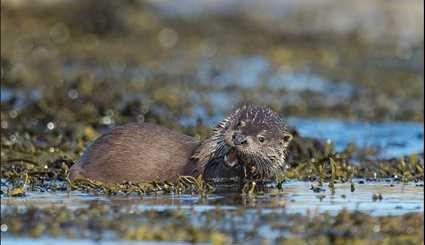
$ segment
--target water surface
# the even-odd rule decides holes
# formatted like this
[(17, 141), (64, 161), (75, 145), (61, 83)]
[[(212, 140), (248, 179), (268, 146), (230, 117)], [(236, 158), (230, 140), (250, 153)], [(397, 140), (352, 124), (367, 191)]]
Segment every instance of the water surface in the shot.
[[(147, 195), (142, 197), (136, 196), (98, 196), (74, 191), (69, 193), (59, 192), (28, 192), (25, 198), (16, 198), (2, 197), (2, 209), (12, 206), (24, 208), (30, 205), (45, 208), (54, 205), (63, 205), (71, 209), (87, 207), (93, 202), (105, 204), (113, 207), (126, 208), (139, 211), (150, 210), (161, 210), (174, 209), (185, 210), (189, 213), (194, 210), (198, 212), (208, 212), (217, 208), (222, 209), (237, 209), (242, 207), (247, 208), (244, 212), (247, 214), (257, 212), (257, 208), (261, 208), (261, 212), (283, 212), (295, 214), (306, 214), (310, 212), (328, 212), (334, 215), (343, 209), (354, 211), (361, 211), (373, 215), (399, 215), (410, 212), (424, 212), (423, 183), (401, 183), (390, 180), (384, 181), (362, 183), (362, 180), (354, 180), (356, 190), (352, 193), (350, 183), (336, 184), (334, 194), (325, 185), (322, 191), (318, 192), (311, 190), (311, 185), (316, 183), (292, 181), (286, 183), (281, 191), (272, 189), (269, 193), (258, 193), (252, 196), (242, 195), (238, 192), (222, 193), (214, 193), (204, 197), (197, 195), (186, 195), (164, 194)], [(383, 200), (374, 200), (373, 194), (379, 194), (383, 195)]]

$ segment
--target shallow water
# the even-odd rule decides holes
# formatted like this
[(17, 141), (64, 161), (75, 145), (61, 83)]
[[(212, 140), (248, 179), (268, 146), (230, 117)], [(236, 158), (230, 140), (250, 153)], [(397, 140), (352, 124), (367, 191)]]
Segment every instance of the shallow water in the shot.
[[(389, 215), (400, 215), (408, 213), (423, 213), (424, 209), (423, 183), (408, 183), (404, 184), (390, 181), (374, 182), (367, 182), (360, 184), (363, 180), (356, 179), (355, 191), (351, 192), (350, 184), (336, 184), (335, 194), (330, 192), (326, 185), (320, 193), (313, 192), (310, 188), (311, 183), (294, 181), (285, 184), (283, 190), (269, 193), (259, 193), (252, 196), (244, 196), (238, 193), (223, 193), (211, 194), (206, 197), (195, 195), (151, 195), (142, 197), (128, 196), (114, 197), (89, 195), (77, 192), (65, 193), (30, 193), (24, 198), (2, 198), (2, 210), (14, 205), (22, 209), (31, 206), (42, 208), (64, 206), (68, 209), (87, 208), (91, 204), (106, 205), (112, 210), (120, 210), (125, 213), (134, 214), (134, 219), (141, 219), (140, 212), (152, 210), (161, 212), (165, 210), (177, 210), (189, 218), (189, 222), (195, 226), (203, 224), (205, 218), (204, 214), (213, 214), (215, 210), (226, 211), (224, 216), (214, 221), (214, 229), (223, 229), (232, 234), (234, 238), (241, 237), (243, 242), (253, 230), (258, 235), (254, 238), (262, 237), (272, 241), (278, 237), (291, 235), (284, 227), (282, 219), (275, 220), (271, 217), (279, 217), (284, 218), (291, 214), (302, 214), (311, 217), (326, 212), (333, 215), (344, 209), (351, 211), (361, 211), (374, 216)], [(114, 240), (71, 240), (58, 238), (43, 237), (36, 239), (9, 236), (6, 232), (2, 239), (2, 244), (136, 244), (132, 241)], [(183, 243), (143, 242), (137, 244), (187, 244)], [(382, 200), (377, 201), (372, 198), (374, 194), (382, 194)], [(247, 244), (258, 244), (259, 240), (249, 240)]]
[(356, 121), (345, 121), (333, 119), (312, 119), (290, 118), (289, 124), (295, 126), (299, 131), (301, 135), (327, 140), (331, 140), (335, 145), (337, 151), (343, 150), (348, 144), (353, 143), (360, 147), (372, 147), (378, 150), (378, 156), (383, 158), (392, 157), (399, 157), (405, 155), (417, 153), (423, 153), (424, 147), (424, 127), (422, 123), (404, 122), (387, 122), (375, 123)]
[[(246, 196), (239, 193), (224, 193), (210, 194), (205, 197), (197, 195), (177, 195), (169, 194), (165, 195), (129, 196), (96, 196), (79, 192), (63, 193), (65, 192), (52, 193), (28, 192), (26, 197), (18, 198), (2, 197), (2, 212), (9, 207), (17, 207), (21, 210), (31, 207), (44, 208), (51, 208), (64, 206), (68, 209), (88, 208), (91, 204), (104, 205), (113, 210), (120, 210), (125, 213), (136, 213), (152, 210), (156, 211), (177, 210), (188, 217), (192, 225), (202, 224), (203, 214), (211, 213), (215, 210), (229, 212), (215, 225), (223, 229), (231, 222), (231, 229), (237, 229), (233, 235), (245, 237), (250, 231), (255, 230), (260, 236), (272, 240), (282, 235), (282, 231), (276, 230), (276, 221), (270, 223), (263, 218), (269, 215), (283, 217), (287, 214), (298, 214), (312, 216), (325, 212), (334, 215), (344, 209), (351, 211), (360, 211), (374, 216), (393, 215), (400, 215), (408, 213), (424, 213), (423, 182), (415, 183), (406, 183), (394, 182), (390, 179), (377, 182), (365, 182), (360, 179), (355, 179), (355, 192), (351, 191), (350, 183), (336, 184), (334, 193), (325, 185), (320, 192), (314, 192), (310, 187), (315, 183), (292, 181), (286, 183), (281, 191), (275, 190), (268, 193), (260, 193), (250, 196)], [(1, 244), (99, 244), (95, 240), (73, 240), (57, 238), (44, 237), (37, 239), (10, 236), (5, 232)], [(135, 244), (134, 242), (118, 240), (101, 240), (100, 244)], [(142, 242), (136, 244), (176, 244), (174, 243)], [(382, 195), (382, 200), (377, 200), (373, 198), (374, 193)]]
[[(269, 193), (258, 193), (251, 197), (244, 196), (237, 192), (210, 194), (205, 198), (198, 195), (174, 195), (170, 194), (164, 195), (148, 195), (143, 197), (135, 196), (96, 196), (79, 192), (72, 192), (68, 193), (60, 192), (56, 193), (52, 192), (28, 192), (25, 198), (14, 198), (2, 197), (2, 209), (12, 206), (24, 208), (30, 205), (44, 208), (54, 205), (65, 206), (72, 209), (86, 207), (94, 202), (122, 208), (141, 211), (148, 210), (155, 210), (160, 211), (170, 209), (176, 209), (201, 212), (207, 212), (217, 208), (224, 209), (237, 209), (244, 206), (246, 214), (257, 212), (257, 208), (261, 208), (261, 212), (281, 212), (302, 214), (327, 212), (335, 214), (344, 209), (352, 211), (361, 211), (373, 215), (399, 215), (411, 212), (423, 212), (424, 208), (423, 183), (408, 183), (404, 184), (390, 181), (370, 182), (359, 184), (363, 180), (355, 180), (355, 191), (351, 192), (350, 183), (335, 184), (335, 193), (333, 193), (325, 186), (322, 191), (318, 192), (311, 190), (311, 183), (307, 182), (292, 181), (285, 183), (282, 191), (273, 190)], [(373, 194), (382, 194), (383, 199), (379, 201), (373, 199)]]

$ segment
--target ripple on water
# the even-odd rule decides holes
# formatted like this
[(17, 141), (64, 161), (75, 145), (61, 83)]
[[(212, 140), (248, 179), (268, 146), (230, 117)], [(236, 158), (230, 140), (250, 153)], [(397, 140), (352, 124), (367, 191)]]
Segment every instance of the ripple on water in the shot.
[[(343, 209), (360, 211), (375, 215), (399, 215), (410, 212), (424, 212), (423, 183), (408, 183), (404, 184), (389, 182), (367, 182), (363, 184), (356, 184), (356, 190), (351, 192), (350, 183), (336, 184), (334, 194), (325, 186), (325, 191), (320, 193), (313, 192), (310, 188), (312, 184), (308, 182), (290, 181), (285, 184), (282, 191), (273, 191), (269, 193), (258, 193), (252, 198), (248, 198), (238, 193), (223, 193), (211, 194), (206, 198), (196, 195), (177, 195), (169, 194), (144, 196), (142, 200), (139, 196), (95, 196), (79, 192), (61, 193), (45, 193), (29, 192), (25, 198), (14, 198), (2, 197), (2, 209), (12, 206), (24, 208), (30, 205), (36, 206), (41, 208), (53, 205), (64, 205), (72, 209), (87, 207), (92, 203), (101, 203), (122, 208), (134, 209), (139, 211), (150, 210), (162, 211), (169, 209), (178, 209), (185, 210), (189, 213), (193, 211), (202, 212), (208, 212), (218, 207), (222, 209), (237, 209), (241, 207), (246, 207), (245, 213), (256, 213), (260, 207), (262, 212), (281, 212), (305, 214), (309, 212), (328, 212), (334, 215)], [(383, 199), (379, 201), (373, 199), (373, 194), (382, 193)]]

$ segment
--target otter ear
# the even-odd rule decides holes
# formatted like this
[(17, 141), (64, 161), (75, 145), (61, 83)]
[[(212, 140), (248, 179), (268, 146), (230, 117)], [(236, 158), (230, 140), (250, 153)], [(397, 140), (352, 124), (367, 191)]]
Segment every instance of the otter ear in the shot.
[(292, 140), (293, 138), (292, 134), (288, 133), (285, 133), (282, 138), (280, 142), (284, 147), (285, 145), (285, 147), (289, 145), (289, 144)]

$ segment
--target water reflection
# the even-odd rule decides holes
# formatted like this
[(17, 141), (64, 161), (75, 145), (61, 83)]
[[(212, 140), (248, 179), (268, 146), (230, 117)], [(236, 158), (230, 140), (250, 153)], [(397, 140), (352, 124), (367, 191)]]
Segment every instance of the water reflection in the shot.
[[(310, 189), (312, 183), (293, 181), (285, 183), (282, 190), (270, 189), (266, 192), (259, 192), (252, 196), (242, 195), (238, 192), (224, 192), (210, 194), (206, 197), (198, 195), (154, 194), (141, 197), (137, 196), (96, 196), (79, 192), (63, 193), (48, 193), (29, 192), (25, 198), (14, 198), (2, 197), (2, 209), (12, 206), (24, 208), (30, 205), (42, 208), (52, 205), (64, 205), (72, 209), (87, 207), (94, 202), (109, 205), (113, 207), (142, 211), (151, 209), (161, 211), (169, 209), (179, 209), (189, 213), (193, 211), (200, 212), (207, 212), (217, 208), (235, 210), (244, 206), (246, 214), (257, 212), (257, 208), (261, 208), (261, 212), (265, 213), (272, 212), (280, 212), (305, 214), (309, 212), (328, 212), (335, 214), (344, 209), (362, 211), (374, 215), (397, 215), (412, 212), (424, 212), (423, 183), (411, 183), (403, 184), (389, 180), (380, 182), (365, 182), (358, 180), (354, 180), (357, 189), (352, 193), (349, 183), (335, 185), (335, 190), (334, 194), (324, 185), (324, 192), (317, 193)], [(373, 195), (377, 193), (382, 194), (383, 200), (373, 200)]]

